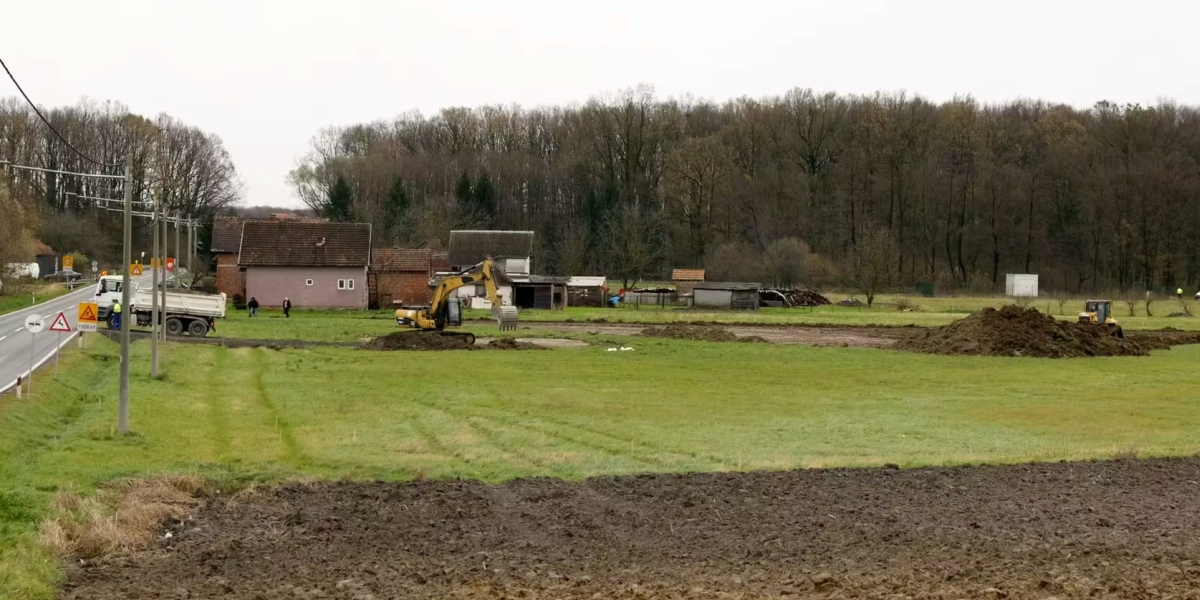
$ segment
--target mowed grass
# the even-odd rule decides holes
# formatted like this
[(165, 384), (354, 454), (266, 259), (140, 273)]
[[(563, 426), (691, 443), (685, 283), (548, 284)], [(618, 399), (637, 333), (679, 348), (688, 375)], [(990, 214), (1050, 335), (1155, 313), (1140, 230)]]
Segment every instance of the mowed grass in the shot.
[(71, 291), (64, 285), (57, 283), (49, 284), (39, 283), (33, 285), (32, 291), (28, 286), (13, 285), (14, 289), (11, 293), (0, 296), (0, 315), (23, 309), (38, 303), (53, 299)]
[(41, 374), (34, 399), (0, 398), (0, 403), (0, 566), (0, 597), (51, 598), (60, 572), (58, 559), (37, 543), (37, 527), (56, 491), (89, 491), (115, 478), (163, 473), (198, 474), (225, 488), (292, 478), (469, 478), (493, 481), (540, 474), (571, 479), (615, 473), (771, 469), (898, 464), (906, 466), (1186, 454), (1200, 452), (1200, 379), (1194, 375), (1200, 346), (1183, 346), (1148, 357), (1063, 360), (934, 356), (875, 350), (624, 338), (634, 352), (605, 352), (605, 344), (549, 351), (374, 352), (335, 348), (283, 351), (172, 344), (164, 348), (164, 378), (149, 379), (146, 342), (133, 346), (132, 435), (116, 436), (117, 346), (95, 336), (88, 349), (68, 352), (58, 381)]

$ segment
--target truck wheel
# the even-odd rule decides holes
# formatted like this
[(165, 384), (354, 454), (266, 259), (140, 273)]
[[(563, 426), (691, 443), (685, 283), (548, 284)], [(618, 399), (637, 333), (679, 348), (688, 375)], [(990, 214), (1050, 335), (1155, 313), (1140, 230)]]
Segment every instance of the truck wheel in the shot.
[(166, 320), (165, 324), (166, 334), (177, 336), (181, 334), (183, 330), (183, 323), (178, 317), (171, 317)]
[(188, 333), (193, 337), (204, 337), (208, 331), (208, 326), (203, 320), (192, 320), (188, 326)]

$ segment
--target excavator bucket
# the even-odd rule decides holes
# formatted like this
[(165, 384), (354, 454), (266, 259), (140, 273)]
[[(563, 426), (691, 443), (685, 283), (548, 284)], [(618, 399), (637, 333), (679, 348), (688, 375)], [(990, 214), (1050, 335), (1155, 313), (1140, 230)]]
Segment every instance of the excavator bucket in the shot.
[(518, 325), (518, 311), (516, 307), (508, 306), (493, 306), (492, 311), (499, 325), (500, 331), (505, 331), (516, 330)]

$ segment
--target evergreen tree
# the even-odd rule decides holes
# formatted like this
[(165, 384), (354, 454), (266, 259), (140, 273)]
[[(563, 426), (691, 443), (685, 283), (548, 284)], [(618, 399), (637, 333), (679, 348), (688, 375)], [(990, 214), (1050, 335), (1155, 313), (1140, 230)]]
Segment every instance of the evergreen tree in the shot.
[(472, 191), (474, 203), (476, 208), (486, 220), (489, 225), (493, 224), (496, 212), (497, 199), (497, 195), (495, 187), (486, 171), (480, 173)]
[(456, 183), (454, 190), (454, 196), (460, 207), (465, 210), (469, 210), (473, 202), (472, 183), (470, 176), (465, 170)]
[(385, 201), (385, 232), (394, 243), (398, 243), (400, 238), (404, 236), (402, 230), (405, 224), (410, 202), (403, 180), (397, 177), (388, 192)]
[(325, 216), (334, 222), (348, 222), (352, 220), (353, 197), (353, 193), (348, 183), (343, 177), (339, 175), (334, 185), (330, 190), (327, 203), (325, 207)]

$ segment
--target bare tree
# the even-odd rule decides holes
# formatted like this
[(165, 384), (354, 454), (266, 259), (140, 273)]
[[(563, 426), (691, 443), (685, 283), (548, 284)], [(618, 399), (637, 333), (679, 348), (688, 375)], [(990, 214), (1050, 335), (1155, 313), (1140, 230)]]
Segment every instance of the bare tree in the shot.
[(857, 289), (866, 295), (868, 307), (872, 305), (876, 294), (889, 283), (894, 263), (896, 247), (890, 233), (884, 229), (876, 227), (865, 230), (852, 255), (852, 272)]
[(646, 276), (662, 256), (662, 247), (658, 237), (658, 224), (651, 214), (632, 205), (625, 205), (614, 211), (605, 221), (603, 232), (603, 240), (608, 249), (610, 260), (609, 274), (614, 275), (621, 280), (624, 288), (628, 289)]

